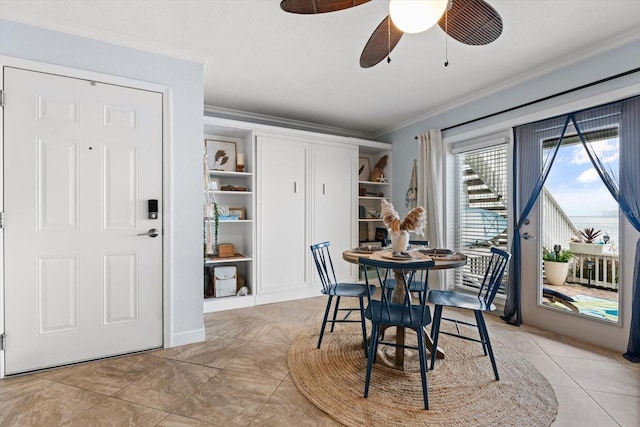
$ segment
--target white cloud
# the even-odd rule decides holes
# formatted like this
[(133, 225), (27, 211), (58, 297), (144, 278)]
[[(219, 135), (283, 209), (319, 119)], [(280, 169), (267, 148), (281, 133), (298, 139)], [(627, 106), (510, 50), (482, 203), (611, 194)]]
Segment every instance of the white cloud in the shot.
[[(619, 156), (618, 147), (617, 143), (606, 141), (600, 141), (592, 143), (592, 145), (597, 155), (602, 163), (605, 164), (617, 160)], [(591, 161), (587, 153), (582, 144), (578, 144), (573, 150), (571, 158), (571, 164), (581, 165), (584, 164), (590, 164)]]
[(600, 177), (595, 169), (596, 168), (590, 168), (581, 173), (576, 179), (577, 182), (581, 184), (587, 185), (600, 180)]

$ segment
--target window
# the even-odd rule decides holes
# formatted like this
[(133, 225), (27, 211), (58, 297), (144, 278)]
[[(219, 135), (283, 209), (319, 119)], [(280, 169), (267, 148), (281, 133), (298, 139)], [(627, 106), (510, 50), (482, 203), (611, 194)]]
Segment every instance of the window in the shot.
[[(509, 148), (507, 143), (503, 142), (498, 144), (478, 149), (454, 149), (455, 161), (456, 190), (457, 198), (455, 212), (455, 232), (454, 239), (456, 251), (466, 254), (468, 260), (467, 265), (455, 271), (455, 286), (460, 289), (476, 292), (484, 275), (492, 246), (508, 251), (508, 174), (507, 170)], [(504, 286), (499, 290), (499, 295), (504, 293)], [(502, 282), (506, 285), (507, 272)]]

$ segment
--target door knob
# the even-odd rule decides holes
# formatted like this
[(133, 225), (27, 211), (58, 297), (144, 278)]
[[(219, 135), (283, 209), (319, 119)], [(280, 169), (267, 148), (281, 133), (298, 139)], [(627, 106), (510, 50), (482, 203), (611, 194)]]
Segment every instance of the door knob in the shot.
[(148, 236), (152, 238), (154, 238), (158, 236), (158, 230), (154, 228), (152, 228), (147, 232), (138, 234), (138, 236)]
[(531, 235), (529, 234), (531, 233), (525, 232), (522, 236), (523, 239), (527, 240), (532, 239), (530, 240), (535, 240), (535, 237)]

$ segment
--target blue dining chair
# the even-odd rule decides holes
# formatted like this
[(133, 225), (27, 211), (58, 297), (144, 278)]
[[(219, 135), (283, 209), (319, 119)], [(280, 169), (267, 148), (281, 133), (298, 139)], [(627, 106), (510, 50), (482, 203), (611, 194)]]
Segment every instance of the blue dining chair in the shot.
[[(481, 343), (485, 355), (489, 355), (496, 380), (500, 380), (483, 312), (495, 310), (494, 298), (501, 284), (503, 276), (510, 260), (511, 254), (505, 251), (492, 247), (489, 261), (477, 295), (453, 291), (433, 290), (428, 293), (428, 302), (435, 304), (433, 325), (431, 331), (431, 336), (433, 343), (433, 347), (437, 349), (439, 334), (445, 334)], [(444, 306), (474, 311), (476, 323), (472, 323), (454, 319), (442, 317)], [(480, 340), (460, 333), (459, 324), (478, 328)], [(440, 330), (441, 319), (456, 323), (456, 332), (446, 332)], [(433, 352), (431, 358), (431, 369), (435, 368), (436, 352)]]
[[(322, 286), (321, 292), (329, 297), (328, 298), (317, 346), (319, 350), (326, 328), (327, 322), (331, 322), (331, 328), (330, 332), (334, 332), (334, 327), (336, 323), (360, 323), (362, 330), (364, 353), (367, 358), (367, 336), (364, 313), (364, 304), (363, 299), (370, 293), (375, 291), (375, 286), (371, 285), (371, 287), (358, 283), (338, 283), (336, 277), (329, 249), (331, 243), (327, 241), (320, 243), (314, 244), (310, 246), (313, 257), (320, 279)], [(341, 297), (353, 297), (359, 299), (359, 303), (360, 319), (358, 320), (348, 318), (355, 309), (351, 308), (340, 308)], [(329, 313), (331, 309), (332, 302), (334, 297), (336, 297), (332, 320), (328, 320)], [(347, 312), (343, 318), (338, 318), (338, 312)]]
[[(372, 289), (369, 280), (370, 273), (375, 271), (373, 278), (381, 284), (380, 299), (373, 299), (374, 293), (370, 290), (367, 296), (368, 303), (364, 316), (372, 322), (372, 330), (369, 348), (364, 393), (364, 398), (368, 397), (372, 369), (379, 344), (391, 345), (397, 347), (418, 349), (423, 394), (424, 408), (428, 410), (427, 373), (427, 352), (424, 333), (424, 327), (431, 323), (431, 315), (429, 305), (414, 302), (411, 295), (411, 289), (415, 289), (415, 280), (424, 272), (424, 279), (427, 279), (429, 269), (435, 265), (434, 260), (424, 261), (408, 261), (399, 262), (376, 260), (361, 257), (358, 262), (365, 268), (365, 278), (368, 289)], [(389, 326), (414, 330), (416, 334), (418, 343), (417, 347), (396, 342), (385, 342), (381, 332)], [(396, 287), (403, 286), (392, 292), (387, 288), (396, 274), (401, 275), (405, 280), (393, 281)], [(418, 292), (422, 294), (417, 301), (425, 301), (427, 289), (424, 285)], [(402, 329), (395, 334), (404, 333)]]
[[(428, 286), (426, 274), (425, 275), (424, 271), (420, 273), (420, 277), (412, 283), (411, 292), (416, 292), (419, 296), (423, 295), (423, 290), (426, 289), (428, 290)], [(429, 245), (429, 240), (409, 240), (409, 245), (424, 246), (426, 249)], [(395, 279), (391, 278), (388, 284), (388, 291), (391, 292), (395, 287)]]

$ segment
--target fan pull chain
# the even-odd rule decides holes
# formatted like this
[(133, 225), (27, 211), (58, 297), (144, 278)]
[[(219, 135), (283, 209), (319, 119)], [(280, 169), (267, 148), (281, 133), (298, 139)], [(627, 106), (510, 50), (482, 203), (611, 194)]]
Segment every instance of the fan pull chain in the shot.
[(444, 65), (446, 68), (449, 64), (448, 57), (448, 37), (449, 39), (448, 30), (448, 11), (449, 7), (448, 6), (445, 10), (445, 60)]
[(387, 17), (388, 29), (388, 48), (387, 63), (389, 63), (391, 62), (390, 53), (391, 48), (390, 47), (390, 42), (391, 36), (390, 32), (391, 18), (390, 16)]

